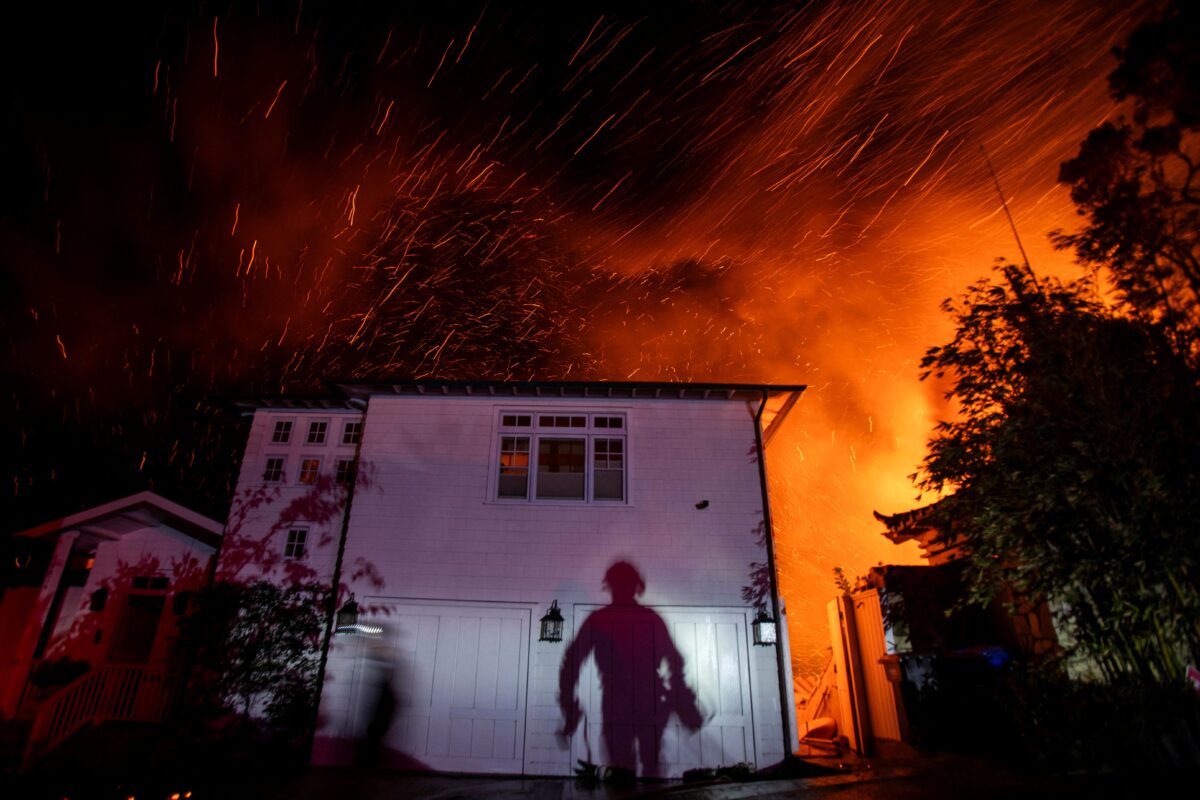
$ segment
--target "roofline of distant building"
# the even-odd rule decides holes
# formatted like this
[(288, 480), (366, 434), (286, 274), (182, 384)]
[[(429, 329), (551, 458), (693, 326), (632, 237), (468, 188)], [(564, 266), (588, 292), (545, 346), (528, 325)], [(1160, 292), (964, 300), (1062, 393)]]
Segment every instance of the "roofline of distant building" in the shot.
[(273, 396), (246, 396), (217, 401), (244, 414), (260, 408), (299, 410), (357, 410), (372, 395), (403, 396), (585, 398), (713, 400), (758, 399), (764, 395), (799, 394), (807, 389), (806, 385), (789, 384), (690, 382), (445, 380), (426, 379), (334, 379), (326, 382), (332, 391), (327, 394), (304, 394)]
[(220, 544), (224, 528), (224, 524), (203, 515), (151, 491), (144, 491), (96, 506), (16, 532), (17, 537), (35, 538), (83, 527), (111, 517), (135, 512), (148, 508), (156, 509), (170, 526), (204, 543), (214, 547)]

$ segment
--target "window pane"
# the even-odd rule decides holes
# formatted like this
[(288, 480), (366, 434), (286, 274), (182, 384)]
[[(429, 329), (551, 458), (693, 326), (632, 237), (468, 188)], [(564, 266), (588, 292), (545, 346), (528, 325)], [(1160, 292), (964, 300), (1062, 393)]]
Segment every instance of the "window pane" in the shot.
[(272, 437), (272, 442), (277, 443), (288, 443), (292, 425), (291, 421), (278, 421), (275, 425)]
[(624, 500), (623, 485), (624, 480), (623, 463), (623, 448), (624, 440), (619, 438), (603, 439), (598, 438), (594, 440), (593, 477), (593, 500)]
[(585, 439), (559, 439), (543, 438), (539, 440), (538, 455), (538, 474), (536, 494), (538, 498), (584, 499), (585, 461)]
[(617, 469), (596, 469), (594, 476), (594, 498), (598, 500), (623, 500), (623, 471), (618, 467)]
[(327, 422), (313, 422), (310, 423), (307, 441), (310, 444), (319, 444), (324, 443), (327, 427)]
[(528, 495), (529, 437), (501, 437), (501, 444), (497, 495), (502, 498), (526, 498)]
[(306, 459), (301, 462), (301, 468), (299, 478), (299, 483), (304, 484), (316, 484), (318, 475), (320, 462), (320, 459)]

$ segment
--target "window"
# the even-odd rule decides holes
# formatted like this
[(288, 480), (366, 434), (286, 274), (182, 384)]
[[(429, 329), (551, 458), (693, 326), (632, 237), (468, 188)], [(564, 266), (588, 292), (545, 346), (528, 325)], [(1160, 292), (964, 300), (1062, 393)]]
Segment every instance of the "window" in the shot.
[(343, 429), (342, 444), (347, 445), (352, 445), (357, 444), (361, 441), (362, 423), (361, 421), (346, 422)]
[(338, 459), (336, 463), (336, 474), (335, 479), (337, 483), (344, 486), (353, 485), (355, 472), (353, 459)]
[(624, 440), (617, 438), (594, 438), (593, 443), (593, 497), (598, 500), (623, 500), (624, 468)]
[(307, 529), (299, 528), (288, 530), (284, 551), (284, 557), (290, 559), (301, 559), (305, 557), (306, 549)]
[(545, 501), (626, 502), (626, 444), (625, 415), (551, 414), (516, 412), (504, 412), (499, 416), (500, 428), (496, 491), (496, 499)]
[(267, 457), (266, 464), (263, 475), (264, 482), (283, 482), (285, 459), (281, 457)]
[(511, 437), (505, 435), (501, 440), (498, 491), (498, 496), (502, 498), (526, 498), (528, 494), (529, 465), (530, 455), (529, 448), (530, 438), (526, 436)]
[(557, 415), (555, 416), (543, 415), (538, 418), (539, 427), (568, 428), (585, 428), (587, 425), (586, 416), (577, 416)]
[(136, 590), (144, 590), (165, 591), (169, 585), (169, 578), (162, 576), (137, 576), (132, 579), (132, 588)]
[(307, 444), (325, 444), (328, 425), (328, 421), (313, 421), (309, 425), (307, 440)]
[(272, 443), (281, 444), (289, 443), (293, 424), (290, 420), (275, 421), (275, 423), (271, 439)]
[(585, 457), (586, 439), (544, 438), (539, 438), (536, 490), (537, 499), (585, 499)]
[(298, 483), (311, 485), (317, 482), (320, 464), (320, 458), (306, 458), (301, 461)]

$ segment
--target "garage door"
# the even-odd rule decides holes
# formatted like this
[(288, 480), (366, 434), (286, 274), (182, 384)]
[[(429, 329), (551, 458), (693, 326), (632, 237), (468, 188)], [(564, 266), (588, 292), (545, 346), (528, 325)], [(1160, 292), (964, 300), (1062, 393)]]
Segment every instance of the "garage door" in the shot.
[[(608, 606), (589, 624), (583, 623), (597, 608), (576, 606), (575, 617), (580, 639), (574, 650), (580, 660), (577, 692), (585, 717), (572, 739), (572, 758), (631, 767), (643, 775), (678, 777), (687, 769), (728, 765), (755, 759), (744, 612), (738, 611), (712, 611), (639, 608), (625, 613)], [(682, 663), (683, 683), (671, 675), (673, 663)]]
[(521, 773), (523, 761), (526, 680), (530, 618), (529, 610), (500, 605), (430, 605), (372, 600), (371, 605), (383, 608), (380, 618), (395, 631), (395, 655), (398, 708), (385, 745), (424, 766), (441, 771), (492, 773)]

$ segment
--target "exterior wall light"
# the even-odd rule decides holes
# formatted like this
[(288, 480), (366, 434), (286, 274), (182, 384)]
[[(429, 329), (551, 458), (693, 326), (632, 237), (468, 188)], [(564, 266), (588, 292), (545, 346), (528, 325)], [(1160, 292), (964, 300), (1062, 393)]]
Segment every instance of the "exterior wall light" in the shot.
[(540, 634), (539, 641), (554, 642), (561, 642), (564, 619), (558, 607), (557, 600), (554, 600), (548, 612), (540, 619)]
[(358, 627), (359, 607), (354, 598), (353, 592), (351, 594), (349, 600), (337, 611), (335, 633), (357, 633)]
[(760, 606), (751, 626), (754, 646), (771, 646), (776, 644), (777, 638), (777, 630), (775, 621), (766, 610), (765, 606)]

